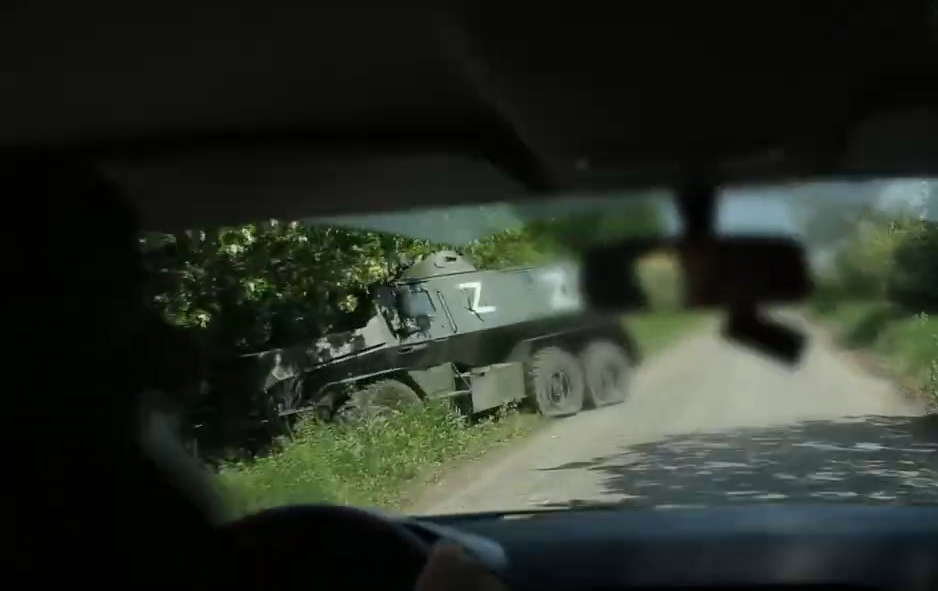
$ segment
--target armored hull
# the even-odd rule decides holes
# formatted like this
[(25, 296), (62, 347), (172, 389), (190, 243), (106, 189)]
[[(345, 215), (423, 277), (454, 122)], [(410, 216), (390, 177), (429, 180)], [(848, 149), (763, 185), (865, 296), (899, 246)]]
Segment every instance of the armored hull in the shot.
[(569, 263), (502, 270), (478, 270), (465, 258), (452, 251), (440, 251), (411, 266), (396, 282), (373, 289), (373, 315), (362, 329), (322, 337), (310, 345), (265, 352), (255, 357), (257, 389), (269, 397), (279, 416), (316, 408), (333, 417), (351, 400), (379, 406), (389, 402), (412, 402), (433, 397), (462, 397), (475, 412), (526, 398), (533, 400), (542, 413), (554, 416), (576, 413), (583, 407), (607, 405), (625, 400), (628, 375), (640, 356), (618, 319), (587, 311), (579, 291), (578, 266)]

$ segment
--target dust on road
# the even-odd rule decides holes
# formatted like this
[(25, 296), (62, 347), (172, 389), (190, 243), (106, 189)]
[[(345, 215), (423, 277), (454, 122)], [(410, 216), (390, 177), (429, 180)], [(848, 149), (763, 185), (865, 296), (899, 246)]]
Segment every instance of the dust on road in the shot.
[(555, 421), (509, 455), (465, 469), (429, 492), (414, 510), (427, 514), (559, 508), (595, 503), (624, 502), (656, 506), (712, 505), (739, 502), (842, 502), (891, 503), (938, 502), (938, 427), (935, 416), (926, 416), (925, 407), (901, 395), (890, 381), (867, 374), (851, 357), (835, 348), (822, 332), (811, 328), (812, 344), (800, 367), (790, 369), (727, 343), (711, 332), (693, 337), (646, 363), (634, 377), (628, 402)]

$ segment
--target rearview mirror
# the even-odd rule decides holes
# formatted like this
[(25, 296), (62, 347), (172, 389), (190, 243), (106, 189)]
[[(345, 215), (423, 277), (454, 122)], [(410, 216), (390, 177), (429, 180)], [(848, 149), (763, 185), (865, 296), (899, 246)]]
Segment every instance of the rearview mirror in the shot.
[(634, 271), (635, 263), (642, 257), (659, 249), (675, 252), (683, 270), (683, 306), (692, 309), (749, 307), (765, 304), (774, 305), (801, 302), (811, 294), (813, 288), (804, 251), (796, 241), (788, 238), (752, 236), (733, 236), (701, 241), (675, 240), (652, 240), (630, 241), (592, 249), (586, 255), (583, 271), (583, 290), (591, 306), (600, 309), (622, 311), (636, 310), (647, 306), (647, 299)]
[(759, 310), (760, 306), (798, 303), (810, 296), (813, 287), (803, 249), (795, 240), (773, 237), (725, 237), (712, 239), (666, 241), (662, 240), (633, 241), (595, 248), (587, 254), (583, 270), (583, 290), (591, 307), (606, 311), (624, 312), (648, 307), (648, 298), (638, 276), (638, 263), (649, 254), (664, 250), (674, 253), (683, 272), (681, 305), (690, 309), (722, 308), (728, 312), (722, 332), (727, 339), (791, 365), (800, 359), (805, 349), (805, 335), (773, 320)]
[(683, 242), (677, 248), (684, 272), (685, 292), (685, 305), (690, 308), (703, 308), (720, 307), (735, 308), (740, 306), (790, 304), (804, 301), (811, 293), (813, 287), (803, 249), (793, 239), (762, 237), (733, 237), (695, 244)]

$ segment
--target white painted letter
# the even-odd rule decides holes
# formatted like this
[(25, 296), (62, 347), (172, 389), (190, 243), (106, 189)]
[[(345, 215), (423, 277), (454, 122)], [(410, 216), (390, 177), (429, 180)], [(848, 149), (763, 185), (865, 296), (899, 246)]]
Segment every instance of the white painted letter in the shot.
[(480, 306), (482, 283), (480, 282), (468, 282), (457, 285), (460, 290), (468, 290), (472, 292), (470, 301), (469, 310), (479, 315), (494, 312), (497, 308), (494, 306)]

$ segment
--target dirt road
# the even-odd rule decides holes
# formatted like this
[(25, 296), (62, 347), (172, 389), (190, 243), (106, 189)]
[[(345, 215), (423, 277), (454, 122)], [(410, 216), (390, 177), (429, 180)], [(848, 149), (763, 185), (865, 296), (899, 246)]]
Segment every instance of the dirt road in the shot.
[(890, 382), (867, 374), (849, 355), (836, 349), (824, 333), (812, 329), (812, 344), (800, 368), (786, 368), (722, 341), (712, 331), (692, 337), (647, 362), (634, 377), (631, 396), (626, 403), (555, 421), (523, 445), (493, 461), (483, 461), (445, 479), (416, 506), (421, 514), (562, 507), (599, 502), (630, 502), (659, 506), (724, 504), (734, 502), (826, 502), (830, 500), (890, 503), (938, 502), (938, 420), (924, 415), (926, 409), (900, 395)]

